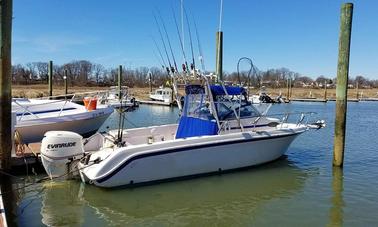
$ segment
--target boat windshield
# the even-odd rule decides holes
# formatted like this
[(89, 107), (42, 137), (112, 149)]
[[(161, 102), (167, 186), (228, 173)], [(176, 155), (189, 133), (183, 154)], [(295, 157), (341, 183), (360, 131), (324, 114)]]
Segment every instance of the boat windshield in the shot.
[(209, 106), (209, 102), (206, 100), (207, 96), (203, 87), (199, 85), (191, 85), (186, 88), (185, 104), (184, 106), (182, 115), (185, 116), (202, 119), (206, 120), (210, 120), (214, 119), (212, 114), (211, 114)]
[(252, 106), (251, 103), (250, 103), (246, 101), (242, 101), (240, 105), (240, 103), (236, 101), (232, 101), (232, 103), (231, 104), (229, 100), (224, 102), (218, 102), (216, 106), (219, 120), (229, 120), (236, 119), (235, 112), (241, 118), (247, 118), (256, 117), (260, 115)]
[[(230, 120), (238, 118), (248, 118), (260, 116), (260, 114), (252, 105), (248, 100), (246, 96), (246, 91), (241, 87), (224, 86), (216, 85), (212, 85), (211, 90), (215, 101), (215, 105), (217, 112), (219, 120)], [(226, 94), (225, 89), (227, 92)]]

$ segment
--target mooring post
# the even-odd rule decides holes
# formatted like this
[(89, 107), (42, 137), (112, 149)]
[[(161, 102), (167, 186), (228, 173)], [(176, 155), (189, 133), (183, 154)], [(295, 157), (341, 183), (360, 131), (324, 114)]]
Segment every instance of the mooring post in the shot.
[(12, 147), (11, 134), (13, 133), (11, 130), (12, 126), (11, 101), (12, 97), (11, 96), (11, 42), (12, 20), (12, 0), (2, 0), (0, 3), (0, 69), (0, 139), (0, 157), (1, 155), (0, 169), (10, 169), (11, 165), (10, 161), (11, 159), (11, 151)]
[(342, 4), (341, 11), (340, 29), (339, 40), (339, 49), (338, 60), (337, 75), (336, 98), (336, 105), (335, 128), (334, 144), (333, 161), (333, 165), (336, 166), (342, 167), (343, 165), (345, 142), (346, 117), (347, 105), (347, 87), (349, 68), (350, 46), (352, 24), (353, 8), (353, 3), (346, 3)]
[(53, 95), (52, 86), (53, 69), (53, 61), (49, 61), (48, 68), (48, 79), (49, 93), (50, 98)]
[(63, 78), (64, 80), (65, 94), (66, 96), (68, 94), (68, 90), (67, 77), (67, 70), (64, 70), (64, 74)]
[(292, 96), (292, 90), (293, 88), (292, 83), (292, 79), (290, 76), (289, 81), (289, 102)]
[(289, 85), (289, 76), (287, 79), (287, 100), (289, 100), (289, 92), (290, 94)]
[(324, 84), (325, 88), (324, 93), (324, 101), (327, 101), (327, 80), (325, 80)]
[(119, 100), (123, 99), (122, 98), (121, 86), (122, 80), (122, 65), (119, 65), (118, 72), (118, 90), (119, 94), (118, 92)]
[(216, 34), (216, 72), (218, 81), (221, 80), (222, 82), (223, 78), (223, 41), (223, 33), (222, 31), (218, 31)]
[(152, 74), (150, 70), (148, 73), (149, 79), (149, 83), (150, 93), (152, 93)]

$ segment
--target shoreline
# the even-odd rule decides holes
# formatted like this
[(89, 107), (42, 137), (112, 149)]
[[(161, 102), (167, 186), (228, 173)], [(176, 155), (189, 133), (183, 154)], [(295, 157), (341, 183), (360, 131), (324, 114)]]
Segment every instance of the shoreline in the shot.
[[(48, 96), (48, 84), (39, 84), (35, 85), (12, 85), (12, 97), (36, 98)], [(324, 99), (325, 93), (325, 89), (315, 88), (293, 88), (292, 91), (291, 99)], [(134, 87), (129, 89), (130, 94), (134, 96), (137, 100), (148, 100), (150, 91), (149, 87)], [(91, 87), (80, 86), (68, 87), (68, 94), (85, 92), (102, 91), (106, 91), (110, 87), (101, 87), (95, 86)], [(372, 88), (368, 89), (358, 89), (358, 99), (374, 98), (378, 98), (378, 88)], [(273, 98), (277, 97), (281, 93), (282, 97), (286, 97), (287, 93), (287, 88), (266, 88), (267, 94)], [(64, 95), (64, 86), (57, 86), (53, 88), (53, 95)], [(336, 89), (327, 89), (327, 99), (331, 99), (331, 100), (336, 98)], [(348, 99), (357, 99), (357, 89), (348, 89)], [(253, 88), (255, 89), (250, 89), (250, 94), (258, 94), (260, 89)], [(183, 89), (180, 89), (180, 93), (183, 94), (184, 93)], [(158, 87), (154, 87), (153, 90), (154, 90)]]

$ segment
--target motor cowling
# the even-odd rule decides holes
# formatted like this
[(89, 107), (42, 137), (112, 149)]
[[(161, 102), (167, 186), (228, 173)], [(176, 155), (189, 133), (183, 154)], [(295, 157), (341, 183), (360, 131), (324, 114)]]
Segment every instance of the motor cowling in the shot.
[(83, 140), (82, 136), (78, 134), (73, 132), (63, 131), (50, 131), (45, 133), (41, 146), (41, 155), (42, 163), (47, 173), (51, 179), (54, 178), (63, 176), (66, 178), (72, 177), (73, 173), (78, 170), (75, 170), (76, 165), (72, 165), (79, 161), (84, 155), (84, 149)]

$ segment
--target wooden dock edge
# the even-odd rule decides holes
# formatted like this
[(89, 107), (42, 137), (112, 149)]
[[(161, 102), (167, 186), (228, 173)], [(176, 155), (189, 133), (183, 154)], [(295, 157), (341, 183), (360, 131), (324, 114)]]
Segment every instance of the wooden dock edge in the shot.
[(156, 101), (143, 100), (139, 100), (137, 101), (141, 104), (156, 105), (170, 106), (172, 105), (171, 103)]

